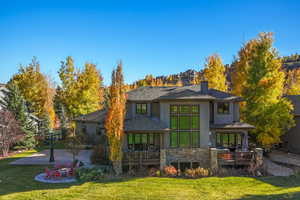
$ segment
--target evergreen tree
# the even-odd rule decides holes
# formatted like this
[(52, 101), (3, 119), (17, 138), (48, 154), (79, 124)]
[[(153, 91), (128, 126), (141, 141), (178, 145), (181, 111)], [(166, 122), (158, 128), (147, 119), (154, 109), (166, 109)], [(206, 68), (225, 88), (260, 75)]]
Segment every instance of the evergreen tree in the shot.
[(281, 68), (282, 64), (280, 59), (276, 51), (272, 46), (273, 42), (272, 34), (268, 33), (261, 33), (257, 39), (251, 41), (254, 45), (251, 52), (247, 58), (248, 66), (245, 71), (246, 75), (245, 86), (244, 86), (242, 95), (246, 102), (244, 113), (245, 121), (255, 126), (256, 128), (252, 133), (256, 134), (257, 141), (265, 147), (271, 147), (272, 145), (280, 142), (280, 136), (294, 124), (293, 117), (291, 113), (293, 108), (290, 102), (286, 99), (282, 97), (283, 93), (285, 75)]
[(0, 99), (0, 103), (4, 108), (12, 113), (20, 124), (20, 126), (21, 130), (25, 133), (23, 138), (17, 145), (23, 148), (28, 148), (28, 149), (32, 148), (36, 145), (35, 136), (37, 133), (37, 128), (38, 127), (33, 124), (32, 114), (28, 110), (26, 102), (17, 86), (11, 82), (10, 82), (6, 85), (6, 89), (2, 91), (4, 95), (3, 99), (1, 101)]
[(223, 64), (220, 56), (216, 54), (215, 55), (209, 56), (206, 61), (204, 73), (204, 77), (208, 82), (209, 87), (218, 90), (223, 91), (227, 91), (226, 77), (225, 70), (226, 70), (224, 65)]

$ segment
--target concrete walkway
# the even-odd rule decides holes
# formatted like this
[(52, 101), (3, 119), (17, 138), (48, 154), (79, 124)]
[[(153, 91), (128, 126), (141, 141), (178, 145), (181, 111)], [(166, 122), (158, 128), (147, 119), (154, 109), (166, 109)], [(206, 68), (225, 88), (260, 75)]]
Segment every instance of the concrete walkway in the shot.
[(267, 158), (264, 158), (264, 164), (266, 165), (266, 169), (268, 173), (274, 176), (290, 176), (294, 174), (294, 171), (291, 169), (287, 167), (280, 165), (277, 164), (273, 162)]
[[(39, 152), (27, 157), (22, 158), (17, 160), (10, 163), (12, 165), (50, 165), (54, 163), (49, 163), (49, 159), (50, 155), (49, 150), (45, 150), (40, 152)], [(68, 162), (72, 162), (72, 154), (65, 150), (59, 149), (61, 150), (54, 150), (54, 152), (55, 162), (64, 163)], [(81, 161), (86, 165), (91, 165), (90, 158), (92, 151), (90, 150), (81, 150), (79, 154), (76, 158)]]
[(289, 153), (284, 152), (280, 151), (274, 151), (270, 153), (269, 154), (270, 161), (271, 160), (275, 162), (291, 165), (295, 166), (300, 167), (300, 155)]

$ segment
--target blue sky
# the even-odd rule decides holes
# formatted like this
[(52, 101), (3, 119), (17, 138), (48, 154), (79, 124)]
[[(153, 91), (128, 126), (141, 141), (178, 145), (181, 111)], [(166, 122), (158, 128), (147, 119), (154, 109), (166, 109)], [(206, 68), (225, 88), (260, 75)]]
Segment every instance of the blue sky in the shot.
[(82, 67), (85, 62), (94, 62), (103, 74), (105, 83), (109, 85), (111, 72), (120, 58), (124, 65), (125, 80), (129, 83), (142, 78), (147, 74), (164, 75), (180, 72), (190, 68), (198, 70), (202, 68), (206, 57), (214, 53), (219, 53), (225, 63), (230, 63), (243, 43), (252, 38), (262, 31), (270, 31), (275, 33), (275, 46), (279, 51), (280, 55), (287, 55), (298, 52), (300, 47), (300, 1), (283, 1), (278, 0), (268, 1), (243, 0), (238, 1), (230, 0), (225, 1), (201, 0), (192, 1), (188, 0), (177, 1), (173, 0), (125, 1), (62, 1), (45, 1), (1, 0), (0, 15), (0, 82), (7, 82), (13, 74), (17, 72), (20, 64), (26, 65), (30, 62), (33, 56), (37, 56), (43, 72), (52, 76), (54, 80), (58, 82), (57, 72), (60, 66), (60, 62), (68, 56), (73, 56), (77, 67)]

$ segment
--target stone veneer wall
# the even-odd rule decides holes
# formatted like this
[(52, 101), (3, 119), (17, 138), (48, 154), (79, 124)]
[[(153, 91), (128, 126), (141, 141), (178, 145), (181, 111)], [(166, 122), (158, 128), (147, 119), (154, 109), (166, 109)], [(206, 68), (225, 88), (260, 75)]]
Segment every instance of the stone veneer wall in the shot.
[(201, 148), (175, 148), (173, 149), (162, 149), (161, 151), (160, 160), (161, 168), (172, 163), (176, 163), (177, 162), (181, 163), (185, 162), (189, 163), (196, 162), (202, 167), (210, 167), (210, 156), (209, 149)]
[[(219, 152), (223, 152), (225, 150), (220, 149), (212, 148), (203, 149), (205, 148), (178, 148), (174, 149), (161, 149), (160, 156), (160, 168), (162, 169), (166, 166), (171, 164), (172, 163), (180, 163), (185, 162), (189, 163), (198, 162), (201, 167), (216, 169), (220, 168), (218, 161), (218, 154)], [(259, 148), (257, 148), (253, 151), (256, 153), (256, 161), (260, 165), (264, 164), (263, 163), (263, 149)]]

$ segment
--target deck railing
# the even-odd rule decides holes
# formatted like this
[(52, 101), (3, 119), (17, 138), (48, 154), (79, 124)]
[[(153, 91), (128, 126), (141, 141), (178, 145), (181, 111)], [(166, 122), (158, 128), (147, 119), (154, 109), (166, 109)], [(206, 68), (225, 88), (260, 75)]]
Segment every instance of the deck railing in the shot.
[(254, 161), (256, 153), (257, 152), (252, 151), (244, 152), (230, 152), (222, 151), (218, 153), (218, 163), (221, 165), (250, 165), (250, 163)]
[(154, 164), (159, 164), (160, 160), (160, 152), (158, 151), (136, 151), (132, 152), (124, 152), (123, 157), (123, 163), (128, 164), (137, 164), (141, 165)]

